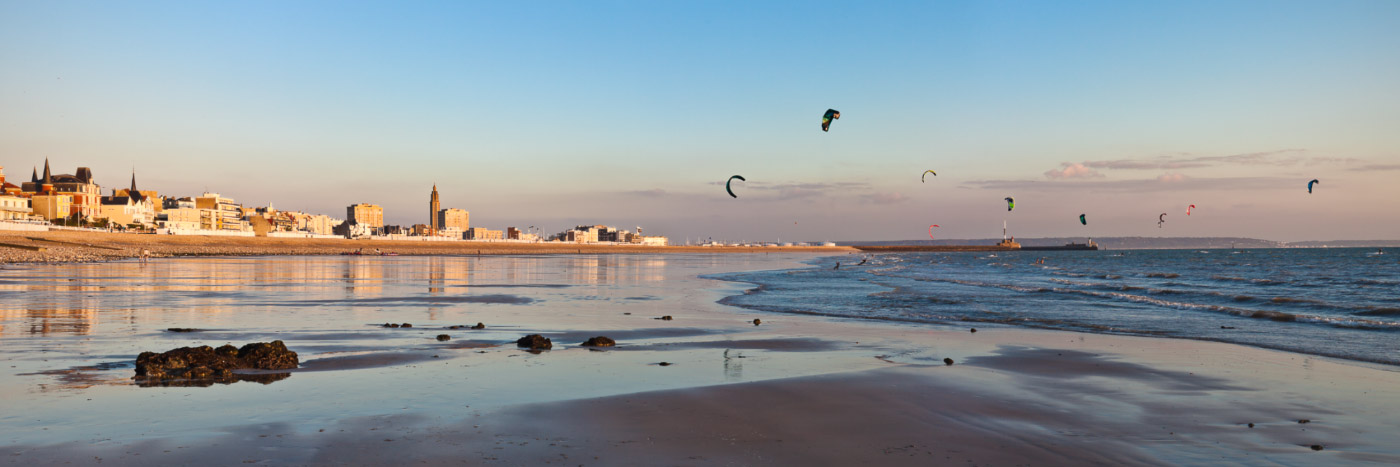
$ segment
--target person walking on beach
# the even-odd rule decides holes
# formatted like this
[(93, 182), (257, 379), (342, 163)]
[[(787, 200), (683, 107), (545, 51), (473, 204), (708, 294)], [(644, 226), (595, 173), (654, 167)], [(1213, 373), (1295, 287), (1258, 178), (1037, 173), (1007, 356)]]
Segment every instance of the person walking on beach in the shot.
[(140, 262), (144, 264), (148, 262), (150, 255), (150, 250), (143, 248), (140, 253)]

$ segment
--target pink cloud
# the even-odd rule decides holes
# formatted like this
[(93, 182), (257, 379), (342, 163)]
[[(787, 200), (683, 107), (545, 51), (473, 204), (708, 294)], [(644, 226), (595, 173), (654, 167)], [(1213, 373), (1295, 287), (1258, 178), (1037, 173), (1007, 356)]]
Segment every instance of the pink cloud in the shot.
[(1189, 177), (1183, 174), (1177, 173), (1173, 173), (1169, 174), (1165, 174), (1157, 177), (1157, 181), (1161, 183), (1177, 183), (1186, 181)]
[(1103, 175), (1081, 163), (1069, 164), (1071, 163), (1062, 163), (1063, 169), (1053, 169), (1044, 173), (1047, 178), (1052, 179), (1097, 178), (1102, 178)]

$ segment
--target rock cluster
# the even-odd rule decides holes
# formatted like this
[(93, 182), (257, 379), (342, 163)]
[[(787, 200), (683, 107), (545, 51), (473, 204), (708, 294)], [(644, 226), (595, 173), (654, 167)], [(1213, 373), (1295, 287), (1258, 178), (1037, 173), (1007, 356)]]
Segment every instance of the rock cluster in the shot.
[(412, 324), (408, 323), (397, 324), (395, 323), (385, 323), (380, 327), (389, 328), (413, 328)]
[(268, 343), (251, 343), (239, 348), (229, 345), (213, 348), (209, 346), (184, 347), (161, 353), (143, 352), (136, 359), (135, 379), (144, 382), (156, 382), (172, 380), (191, 380), (227, 384), (242, 380), (265, 380), (267, 375), (249, 375), (235, 374), (234, 370), (244, 369), (275, 370), (295, 369), (300, 365), (297, 354), (287, 349), (284, 343), (279, 340)]
[(547, 350), (552, 348), (552, 343), (550, 339), (544, 337), (539, 334), (531, 334), (517, 340), (517, 346), (534, 350)]

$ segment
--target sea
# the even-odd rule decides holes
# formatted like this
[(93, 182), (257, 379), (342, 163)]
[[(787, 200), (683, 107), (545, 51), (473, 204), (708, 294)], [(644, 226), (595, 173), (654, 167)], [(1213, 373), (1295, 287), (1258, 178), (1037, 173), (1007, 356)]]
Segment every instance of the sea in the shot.
[(827, 257), (810, 260), (811, 268), (717, 274), (707, 277), (755, 285), (743, 294), (724, 298), (720, 303), (761, 311), (857, 319), (967, 326), (1014, 326), (1096, 333), (1165, 337), (1223, 342), (1388, 365), (1400, 365), (1400, 252), (1361, 248), (1257, 249), (899, 253)]

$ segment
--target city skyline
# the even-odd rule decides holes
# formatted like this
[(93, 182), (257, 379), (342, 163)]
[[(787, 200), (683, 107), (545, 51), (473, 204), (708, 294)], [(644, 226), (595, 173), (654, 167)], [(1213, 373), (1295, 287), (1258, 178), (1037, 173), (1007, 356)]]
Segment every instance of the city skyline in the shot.
[[(1400, 33), (1389, 25), (1400, 5), (1388, 3), (1233, 2), (1226, 4), (892, 4), (879, 9), (841, 4), (711, 4), (367, 5), (325, 3), (220, 5), (4, 2), (0, 9), (0, 81), (0, 150), (13, 180), (29, 167), (12, 164), (49, 158), (56, 167), (90, 166), (100, 177), (137, 170), (144, 186), (166, 193), (218, 192), (251, 204), (331, 215), (359, 202), (383, 205), (387, 224), (420, 225), (424, 187), (438, 183), (443, 206), (462, 207), (487, 226), (637, 225), (675, 239), (707, 237), (772, 241), (925, 239), (929, 223), (945, 238), (994, 238), (1005, 219), (1018, 236), (1243, 236), (1281, 241), (1400, 238), (1400, 220), (1393, 215), (1400, 189), (1387, 181), (1400, 171), (1400, 89), (1392, 81), (1400, 73)], [(827, 107), (843, 112), (827, 134), (817, 128)], [(730, 199), (722, 185), (734, 173), (747, 177)], [(1000, 199), (1010, 194), (1019, 206), (1008, 215)], [(939, 172), (925, 184), (917, 179), (926, 168)], [(1311, 195), (1304, 186), (1311, 178), (1323, 181)]]

